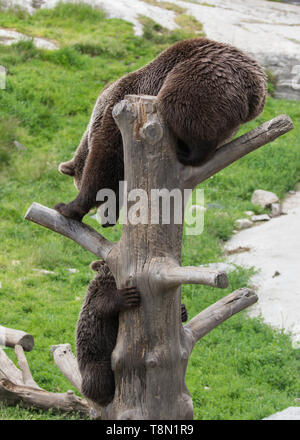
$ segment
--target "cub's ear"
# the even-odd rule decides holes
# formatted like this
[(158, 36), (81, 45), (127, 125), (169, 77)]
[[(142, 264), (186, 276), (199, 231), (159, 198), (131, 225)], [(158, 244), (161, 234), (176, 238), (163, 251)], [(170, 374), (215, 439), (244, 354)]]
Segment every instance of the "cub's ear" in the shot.
[(74, 176), (75, 174), (75, 169), (73, 161), (72, 160), (68, 162), (64, 162), (59, 165), (58, 170), (63, 174), (69, 175), (70, 176)]
[(101, 267), (106, 263), (102, 260), (99, 260), (95, 261), (90, 264), (90, 268), (94, 271), (99, 271), (103, 268)]

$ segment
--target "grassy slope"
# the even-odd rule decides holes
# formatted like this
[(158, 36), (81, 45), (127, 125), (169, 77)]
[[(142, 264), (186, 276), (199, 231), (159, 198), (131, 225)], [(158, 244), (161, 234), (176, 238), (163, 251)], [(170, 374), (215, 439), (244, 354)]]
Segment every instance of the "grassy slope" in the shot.
[[(0, 64), (8, 68), (7, 89), (0, 92), (0, 238), (1, 242), (0, 265), (0, 323), (5, 326), (26, 330), (35, 336), (35, 350), (27, 355), (34, 376), (39, 385), (51, 391), (66, 391), (70, 386), (54, 365), (49, 351), (50, 345), (69, 342), (74, 346), (74, 329), (87, 284), (93, 275), (88, 266), (94, 258), (71, 241), (22, 220), (27, 208), (34, 200), (51, 207), (57, 202), (71, 200), (76, 193), (71, 180), (57, 172), (58, 162), (70, 158), (84, 130), (97, 95), (105, 84), (143, 65), (168, 45), (188, 35), (181, 32), (169, 33), (148, 21), (144, 39), (133, 37), (132, 26), (120, 20), (106, 20), (101, 11), (94, 11), (88, 7), (64, 5), (50, 11), (44, 10), (31, 17), (23, 13), (0, 13), (0, 26), (13, 28), (31, 35), (55, 39), (63, 47), (57, 52), (38, 51), (29, 42), (10, 47), (0, 47)], [(187, 383), (194, 401), (196, 419), (259, 419), (271, 413), (295, 404), (294, 399), (300, 395), (299, 364), (299, 350), (293, 350), (289, 337), (271, 329), (257, 319), (247, 319), (243, 313), (232, 318), (203, 339), (195, 349), (188, 368)], [(207, 210), (205, 221), (205, 232), (199, 237), (184, 237), (183, 265), (195, 265), (222, 259), (222, 243), (230, 237), (234, 222), (246, 209), (254, 209), (249, 201), (253, 190), (259, 188), (276, 191), (281, 198), (300, 178), (300, 116), (299, 103), (274, 100), (269, 98), (263, 115), (242, 130), (245, 131), (280, 113), (289, 113), (297, 127), (294, 131), (226, 169), (204, 183), (206, 203), (220, 203), (224, 208)], [(183, 295), (190, 317), (231, 291), (247, 284), (250, 272), (238, 269), (230, 277), (230, 288), (224, 291), (200, 286), (184, 286)], [(59, 418), (55, 415), (0, 406), (0, 419)], [(120, 235), (120, 226), (102, 233), (110, 239), (117, 240)], [(15, 138), (27, 147), (27, 151), (19, 151), (12, 145)], [(33, 269), (51, 270), (56, 274), (42, 275)], [(93, 219), (87, 218), (88, 224), (100, 229)], [(13, 350), (6, 350), (10, 357), (15, 360)], [(67, 268), (77, 268), (77, 273), (70, 273)]]

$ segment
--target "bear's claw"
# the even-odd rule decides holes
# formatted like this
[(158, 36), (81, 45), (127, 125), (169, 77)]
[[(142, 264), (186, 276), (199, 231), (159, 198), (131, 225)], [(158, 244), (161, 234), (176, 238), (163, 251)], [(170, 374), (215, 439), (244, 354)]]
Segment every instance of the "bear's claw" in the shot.
[(67, 204), (61, 203), (55, 205), (54, 209), (66, 217), (71, 218), (80, 222), (82, 221), (82, 219), (86, 213), (86, 212), (71, 202), (72, 203)]

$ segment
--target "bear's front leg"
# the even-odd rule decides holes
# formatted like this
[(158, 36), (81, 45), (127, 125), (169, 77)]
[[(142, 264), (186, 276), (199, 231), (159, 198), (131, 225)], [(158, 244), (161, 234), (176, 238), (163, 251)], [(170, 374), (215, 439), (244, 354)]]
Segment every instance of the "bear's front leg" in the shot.
[(86, 209), (76, 202), (76, 198), (75, 200), (67, 204), (61, 203), (55, 205), (54, 209), (64, 216), (81, 222), (83, 217), (89, 212), (89, 208), (86, 208)]

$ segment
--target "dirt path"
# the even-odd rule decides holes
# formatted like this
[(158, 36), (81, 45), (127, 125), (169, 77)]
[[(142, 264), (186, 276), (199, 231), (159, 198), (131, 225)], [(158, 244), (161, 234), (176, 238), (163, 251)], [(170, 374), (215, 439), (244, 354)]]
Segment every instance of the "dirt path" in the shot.
[(256, 316), (261, 315), (267, 323), (286, 332), (291, 332), (293, 341), (296, 347), (300, 345), (300, 283), (298, 277), (300, 273), (300, 191), (288, 196), (283, 204), (283, 211), (288, 213), (255, 227), (241, 231), (237, 234), (227, 243), (226, 248), (231, 250), (240, 247), (249, 247), (250, 251), (232, 255), (227, 260), (240, 266), (253, 267), (261, 271), (251, 279), (256, 289), (260, 301), (249, 309), (250, 316)]

